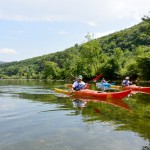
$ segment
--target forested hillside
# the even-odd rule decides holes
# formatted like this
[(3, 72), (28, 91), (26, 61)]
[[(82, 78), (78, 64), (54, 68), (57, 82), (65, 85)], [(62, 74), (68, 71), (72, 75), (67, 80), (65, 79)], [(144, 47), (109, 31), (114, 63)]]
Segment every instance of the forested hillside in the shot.
[(150, 25), (149, 21), (142, 21), (141, 23), (132, 27), (97, 39), (86, 38), (89, 40), (85, 43), (79, 44), (75, 44), (74, 46), (62, 51), (42, 56), (24, 60), (23, 61), (0, 64), (0, 78), (29, 79), (69, 79), (80, 74), (82, 74), (85, 79), (90, 79), (98, 74), (102, 73), (105, 78), (110, 79), (121, 79), (127, 76), (133, 79), (137, 79), (137, 78), (145, 80), (150, 80)]
[(5, 62), (0, 61), (0, 64), (5, 63)]

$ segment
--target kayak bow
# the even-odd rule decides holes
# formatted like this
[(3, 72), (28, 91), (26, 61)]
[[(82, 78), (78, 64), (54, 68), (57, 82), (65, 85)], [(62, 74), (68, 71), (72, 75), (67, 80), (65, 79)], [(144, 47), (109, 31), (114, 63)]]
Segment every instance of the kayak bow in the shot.
[(132, 89), (134, 91), (142, 92), (143, 93), (150, 94), (150, 87), (145, 87), (133, 85), (129, 85), (131, 86), (127, 86), (123, 87), (123, 90), (127, 90)]

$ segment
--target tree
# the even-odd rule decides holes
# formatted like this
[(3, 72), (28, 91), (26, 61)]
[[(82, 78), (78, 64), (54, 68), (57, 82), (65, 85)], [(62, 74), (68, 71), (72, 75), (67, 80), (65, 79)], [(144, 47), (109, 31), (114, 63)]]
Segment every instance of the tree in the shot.
[[(147, 34), (150, 35), (150, 17), (149, 16), (145, 16), (141, 19), (145, 22), (148, 23), (148, 29)], [(150, 12), (149, 11), (149, 13), (150, 13)]]
[[(142, 19), (142, 20), (147, 22), (150, 23), (150, 17), (145, 15)], [(149, 11), (149, 13), (150, 13), (150, 12)]]
[(118, 75), (119, 69), (119, 65), (114, 57), (110, 57), (112, 58), (109, 58), (107, 62), (104, 64), (103, 65), (101, 69), (102, 72), (104, 77), (108, 79), (117, 79), (119, 74)]
[(86, 38), (88, 42), (92, 40), (94, 38), (94, 34), (90, 34), (89, 31), (85, 37)]
[(103, 52), (101, 48), (100, 44), (97, 40), (93, 40), (89, 42), (82, 45), (81, 45), (79, 50), (80, 50), (83, 67), (82, 70), (84, 70), (90, 75), (88, 76), (93, 76), (99, 72), (100, 67), (103, 62), (105, 62), (105, 56), (106, 56)]
[(150, 80), (150, 52), (146, 52), (148, 53), (144, 53), (143, 55), (137, 57), (136, 61), (137, 63), (137, 65), (140, 71), (139, 74), (140, 72), (140, 77), (146, 80)]
[(45, 61), (44, 64), (44, 72), (43, 70), (44, 74), (44, 77), (47, 79), (56, 79), (60, 76), (59, 75), (60, 70), (57, 64), (53, 62), (49, 61)]

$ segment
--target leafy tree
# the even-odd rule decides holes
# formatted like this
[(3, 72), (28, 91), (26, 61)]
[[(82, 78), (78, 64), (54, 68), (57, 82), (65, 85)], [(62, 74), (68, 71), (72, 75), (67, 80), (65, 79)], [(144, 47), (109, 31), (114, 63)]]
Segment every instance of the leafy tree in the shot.
[(65, 78), (67, 78), (71, 76), (72, 73), (75, 77), (78, 73), (77, 71), (78, 69), (78, 62), (79, 64), (78, 60), (80, 60), (78, 55), (74, 55), (76, 56), (70, 54), (68, 58), (66, 58), (66, 60), (63, 66), (63, 67), (65, 70), (64, 69), (64, 74)]
[(44, 64), (44, 68), (43, 73), (44, 71), (44, 77), (47, 78), (52, 79), (56, 79), (60, 76), (59, 75), (60, 70), (57, 64), (53, 62), (49, 61), (45, 61)]
[[(82, 70), (86, 70), (90, 73), (89, 76), (94, 76), (99, 70), (101, 63), (103, 63), (105, 61), (103, 57), (102, 58), (103, 54), (103, 53), (99, 43), (97, 40), (93, 40), (89, 42), (82, 45), (81, 44), (79, 51), (80, 49), (81, 57), (82, 61), (81, 62), (83, 65)], [(86, 66), (87, 64), (87, 68)]]
[(124, 75), (125, 76), (129, 76), (134, 79), (136, 79), (138, 76), (138, 70), (139, 70), (137, 66), (137, 64), (135, 60), (132, 60), (132, 62), (131, 60), (129, 64), (127, 64), (126, 69), (127, 70)]
[(18, 68), (14, 67), (15, 66), (9, 66), (11, 67), (7, 67), (5, 71), (7, 75), (8, 73), (8, 76), (16, 75), (18, 72)]
[(142, 18), (142, 20), (147, 22), (150, 23), (150, 17), (146, 15)]
[(117, 79), (119, 75), (118, 73), (119, 69), (119, 65), (114, 57), (113, 57), (109, 58), (109, 60), (102, 66), (101, 70), (103, 74), (104, 77), (108, 79)]
[(146, 52), (148, 53), (143, 53), (142, 55), (138, 56), (136, 60), (138, 68), (139, 68), (139, 74), (141, 78), (148, 80), (150, 80), (150, 52)]
[(94, 36), (94, 34), (90, 34), (89, 31), (85, 37), (89, 43), (91, 40), (93, 40)]

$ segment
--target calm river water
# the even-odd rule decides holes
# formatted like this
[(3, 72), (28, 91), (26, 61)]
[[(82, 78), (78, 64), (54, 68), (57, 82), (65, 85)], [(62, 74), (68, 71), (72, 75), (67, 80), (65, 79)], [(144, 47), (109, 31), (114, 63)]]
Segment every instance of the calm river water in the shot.
[(150, 95), (142, 94), (140, 93), (132, 95), (122, 100), (114, 101), (115, 100), (92, 101), (81, 99), (74, 99), (61, 94), (56, 93), (54, 90), (55, 87), (60, 88), (64, 88), (64, 82), (52, 82), (28, 80), (0, 80), (0, 150), (150, 150)]

